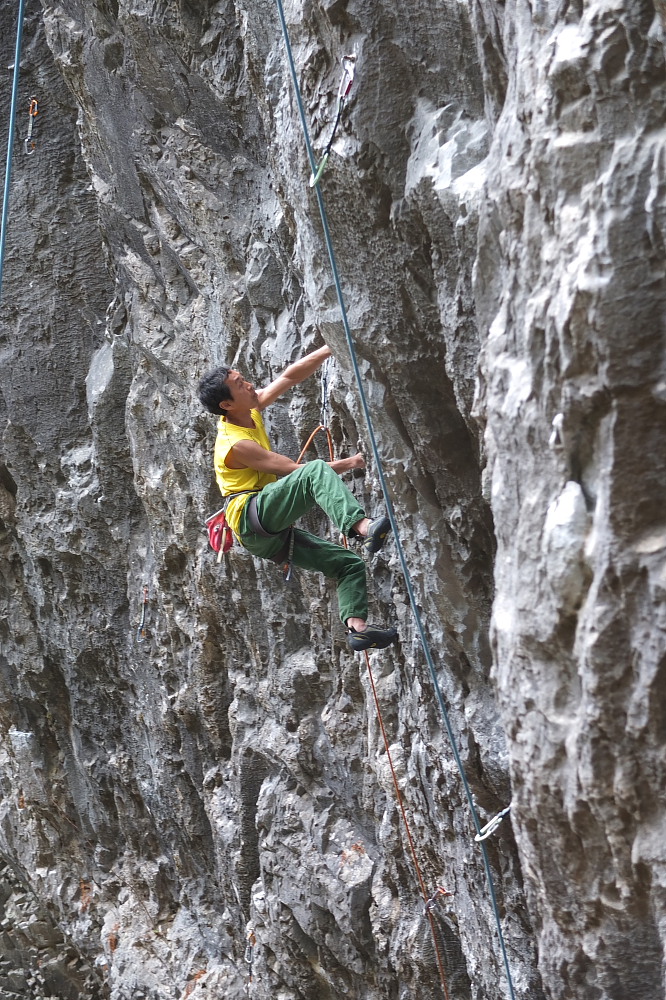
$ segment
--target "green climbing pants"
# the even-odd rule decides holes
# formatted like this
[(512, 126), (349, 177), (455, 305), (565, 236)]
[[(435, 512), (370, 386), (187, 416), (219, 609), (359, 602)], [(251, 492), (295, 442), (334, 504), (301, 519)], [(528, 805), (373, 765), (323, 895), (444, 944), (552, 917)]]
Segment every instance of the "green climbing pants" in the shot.
[[(266, 531), (278, 534), (273, 538), (263, 537), (251, 530), (248, 521), (248, 503), (244, 507), (240, 522), (240, 533), (242, 544), (253, 555), (269, 559), (275, 557), (284, 546), (284, 531), (300, 517), (316, 506), (320, 507), (344, 535), (349, 535), (352, 527), (366, 515), (351, 492), (327, 463), (322, 460), (313, 460), (264, 488), (257, 497), (257, 512), (259, 520)], [(296, 528), (294, 534), (293, 564), (305, 570), (317, 571), (336, 581), (340, 617), (344, 623), (351, 617), (367, 619), (368, 610), (365, 565), (362, 558), (344, 547)]]

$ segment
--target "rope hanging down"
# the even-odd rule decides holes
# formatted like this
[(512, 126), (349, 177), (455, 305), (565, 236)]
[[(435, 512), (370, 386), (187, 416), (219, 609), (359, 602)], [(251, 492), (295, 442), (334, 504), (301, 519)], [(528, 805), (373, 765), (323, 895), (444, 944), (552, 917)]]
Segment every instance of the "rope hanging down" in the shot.
[(18, 90), (24, 15), (25, 0), (19, 0), (17, 31), (15, 49), (14, 68), (6, 162), (2, 214), (0, 226), (0, 299), (2, 292), (2, 283), (4, 263), (6, 234), (9, 210), (9, 196), (11, 180), (11, 169), (18, 98)]
[(437, 900), (440, 896), (451, 895), (446, 889), (440, 888), (430, 897), (428, 894), (417, 856), (415, 846), (393, 762), (388, 739), (383, 720), (374, 678), (371, 668), (368, 650), (364, 650), (365, 658), (374, 701), (398, 803), (425, 907), (425, 910), (430, 926), (440, 978), (445, 998), (449, 1000), (449, 994), (447, 978), (437, 938), (437, 932), (433, 912)]
[[(448, 890), (438, 887), (434, 894), (429, 897), (419, 863), (414, 841), (394, 766), (389, 742), (384, 723), (368, 652), (365, 649), (365, 659), (375, 707), (395, 790), (396, 796), (420, 889), (424, 901), (426, 915), (430, 926), (439, 974), (443, 989), (445, 1000), (450, 1000), (446, 973), (438, 941), (433, 911), (440, 897), (452, 895)], [(322, 373), (322, 399), (321, 424), (311, 433), (301, 451), (297, 460), (299, 464), (319, 431), (326, 433), (330, 460), (332, 463), (335, 457), (332, 436), (327, 425), (329, 379), (330, 375), (328, 366)], [(347, 538), (342, 536), (344, 547), (348, 548)]]
[[(481, 833), (482, 828), (443, 697), (434, 662), (419, 611), (409, 569), (403, 547), (399, 536), (398, 527), (375, 434), (374, 427), (364, 387), (349, 323), (323, 198), (320, 185), (315, 183), (314, 188), (320, 213), (321, 221), (346, 338), (361, 404), (367, 426), (369, 439), (394, 536), (398, 555), (414, 619), (431, 677), (437, 700), (477, 834)], [(309, 131), (292, 51), (282, 0), (276, 0), (292, 80), (312, 175), (316, 177), (317, 167), (309, 135)], [(485, 843), (481, 842), (480, 846), (507, 982), (510, 1000), (515, 1000), (515, 995), (488, 854)]]

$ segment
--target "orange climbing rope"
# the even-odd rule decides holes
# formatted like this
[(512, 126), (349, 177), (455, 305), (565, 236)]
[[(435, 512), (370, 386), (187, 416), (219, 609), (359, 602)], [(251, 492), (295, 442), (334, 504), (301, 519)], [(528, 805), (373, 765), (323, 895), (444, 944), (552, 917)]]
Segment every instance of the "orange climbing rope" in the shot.
[(321, 431), (326, 433), (329, 450), (330, 460), (334, 462), (334, 452), (332, 438), (330, 431), (324, 424), (319, 424), (308, 438), (297, 459), (297, 463), (300, 464), (306, 452), (314, 440), (317, 433)]
[[(331, 463), (335, 460), (333, 442), (331, 433), (328, 427), (324, 423), (320, 423), (310, 435), (298, 456), (297, 463), (300, 464), (306, 452), (314, 440), (316, 436), (320, 431), (325, 433), (327, 440), (330, 459)], [(347, 538), (343, 534), (342, 541), (345, 548), (348, 548)]]

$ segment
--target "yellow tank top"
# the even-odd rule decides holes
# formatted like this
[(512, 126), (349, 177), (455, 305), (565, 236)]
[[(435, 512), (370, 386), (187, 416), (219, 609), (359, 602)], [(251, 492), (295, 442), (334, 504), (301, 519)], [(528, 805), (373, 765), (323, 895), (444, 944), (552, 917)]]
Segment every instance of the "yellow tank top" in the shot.
[[(260, 412), (253, 408), (251, 415), (255, 426), (251, 428), (243, 427), (228, 421), (220, 416), (214, 454), (214, 463), (216, 479), (223, 496), (247, 490), (259, 490), (278, 479), (275, 474), (258, 471), (250, 468), (240, 469), (231, 469), (226, 464), (227, 455), (233, 446), (241, 440), (252, 440), (268, 451), (272, 451)], [(239, 528), (242, 511), (251, 495), (245, 494), (230, 501), (226, 509), (226, 521), (240, 542)]]

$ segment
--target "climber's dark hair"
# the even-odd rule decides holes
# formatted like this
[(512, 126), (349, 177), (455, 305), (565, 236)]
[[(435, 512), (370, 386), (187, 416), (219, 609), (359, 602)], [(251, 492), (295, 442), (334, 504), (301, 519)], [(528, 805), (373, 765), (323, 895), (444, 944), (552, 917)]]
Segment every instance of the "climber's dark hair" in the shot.
[(222, 413), (219, 404), (224, 401), (233, 399), (232, 393), (226, 381), (231, 369), (225, 366), (221, 366), (212, 370), (202, 377), (198, 386), (198, 395), (201, 402), (208, 411), (218, 416)]

